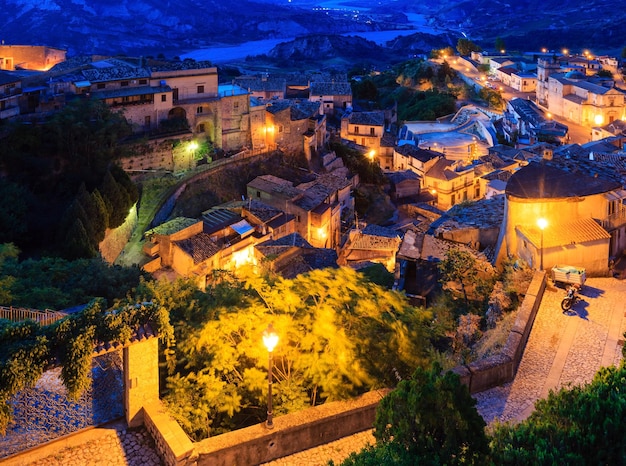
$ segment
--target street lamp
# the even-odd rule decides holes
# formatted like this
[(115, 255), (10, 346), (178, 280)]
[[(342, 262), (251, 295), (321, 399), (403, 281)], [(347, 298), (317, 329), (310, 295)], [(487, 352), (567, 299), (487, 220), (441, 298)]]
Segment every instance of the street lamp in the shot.
[(537, 224), (541, 232), (540, 239), (540, 271), (543, 271), (543, 250), (544, 230), (547, 226), (548, 224), (547, 220), (544, 218), (540, 218), (537, 220)]
[(267, 411), (266, 427), (269, 429), (273, 428), (272, 396), (273, 370), (273, 360), (272, 353), (278, 342), (279, 337), (275, 332), (271, 323), (269, 325), (263, 334), (263, 342), (267, 349), (269, 354), (268, 375), (268, 388)]

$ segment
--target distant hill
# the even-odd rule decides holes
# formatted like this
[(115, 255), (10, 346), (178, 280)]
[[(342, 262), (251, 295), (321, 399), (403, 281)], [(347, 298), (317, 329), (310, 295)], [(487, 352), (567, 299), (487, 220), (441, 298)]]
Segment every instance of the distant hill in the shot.
[(2, 0), (4, 14), (0, 18), (0, 39), (6, 44), (27, 45), (46, 45), (66, 49), (69, 55), (90, 54), (178, 55), (190, 50), (212, 45), (235, 44), (253, 40), (291, 38), (311, 34), (338, 34), (407, 28), (409, 15), (417, 13), (426, 16), (428, 24), (450, 32), (453, 44), (463, 33), (486, 48), (493, 47), (496, 36), (504, 39), (508, 49), (567, 48), (571, 50), (590, 49), (594, 51), (621, 50), (626, 44), (626, 9), (613, 1), (605, 0), (442, 0), (433, 1), (397, 0), (371, 5), (364, 2), (365, 10), (356, 15), (341, 11), (315, 9), (297, 1), (272, 4), (267, 0), (227, 2), (215, 0), (71, 0)]

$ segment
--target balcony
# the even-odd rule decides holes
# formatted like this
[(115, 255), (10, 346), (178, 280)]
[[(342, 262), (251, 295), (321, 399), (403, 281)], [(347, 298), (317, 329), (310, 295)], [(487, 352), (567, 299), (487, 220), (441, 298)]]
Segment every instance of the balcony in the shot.
[(625, 224), (626, 224), (626, 208), (624, 208), (613, 214), (608, 216), (607, 218), (602, 220), (602, 227), (608, 231), (613, 230)]

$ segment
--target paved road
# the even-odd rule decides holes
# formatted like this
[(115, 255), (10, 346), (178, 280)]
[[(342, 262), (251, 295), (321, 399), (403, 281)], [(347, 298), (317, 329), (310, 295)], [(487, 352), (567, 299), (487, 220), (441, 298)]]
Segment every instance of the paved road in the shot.
[(488, 422), (496, 418), (505, 421), (524, 420), (532, 411), (536, 400), (547, 396), (550, 390), (556, 390), (569, 385), (580, 385), (591, 381), (596, 371), (601, 367), (619, 363), (626, 329), (626, 282), (611, 278), (588, 278), (582, 292), (582, 299), (568, 315), (561, 312), (560, 303), (565, 293), (563, 289), (548, 285), (543, 298), (515, 379), (512, 383), (477, 394), (479, 411)]

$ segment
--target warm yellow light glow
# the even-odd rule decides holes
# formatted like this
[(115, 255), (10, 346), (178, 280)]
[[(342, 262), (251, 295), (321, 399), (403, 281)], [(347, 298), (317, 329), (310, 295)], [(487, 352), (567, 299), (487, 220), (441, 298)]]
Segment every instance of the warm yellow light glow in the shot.
[(275, 132), (274, 131), (274, 127), (272, 126), (267, 126), (266, 128), (266, 132), (271, 133)]
[(327, 235), (326, 236), (326, 232), (324, 228), (318, 228), (318, 237), (321, 239), (325, 239)]
[(505, 50), (503, 49), (500, 50), (501, 53), (505, 53)]
[(437, 192), (436, 189), (432, 188), (434, 189), (430, 189), (430, 193), (434, 195), (438, 193)]
[(594, 123), (597, 125), (602, 125), (603, 123), (603, 116), (600, 114), (596, 114), (594, 118)]
[(541, 49), (542, 53), (546, 53), (547, 51), (547, 49), (545, 48), (543, 48)]
[(278, 335), (275, 332), (271, 323), (263, 334), (263, 342), (267, 349), (270, 353), (274, 350), (278, 343), (279, 339)]
[(563, 49), (562, 53), (564, 54), (562, 55), (568, 55), (569, 52), (568, 49)]
[(552, 118), (552, 115), (549, 111), (546, 115), (547, 118), (550, 119)]
[(247, 264), (253, 263), (251, 251), (249, 247), (238, 251), (233, 252), (231, 256), (231, 260), (235, 267), (237, 268)]
[(548, 223), (546, 219), (544, 218), (540, 218), (537, 220), (537, 224), (538, 226), (542, 231), (547, 227)]
[(369, 150), (368, 157), (369, 157), (371, 161), (373, 161), (376, 154), (375, 150), (371, 150), (370, 152)]

